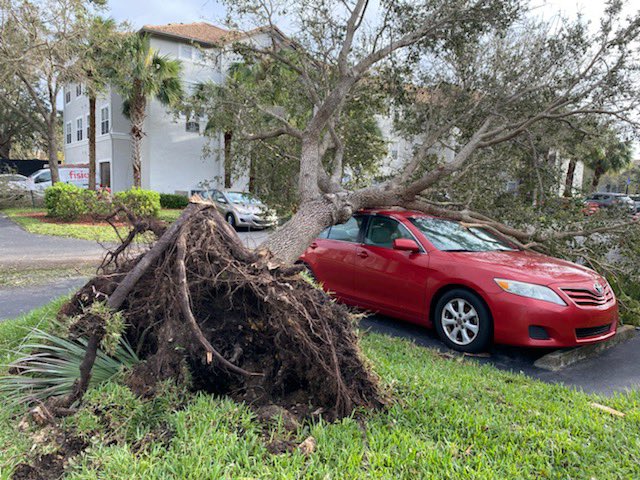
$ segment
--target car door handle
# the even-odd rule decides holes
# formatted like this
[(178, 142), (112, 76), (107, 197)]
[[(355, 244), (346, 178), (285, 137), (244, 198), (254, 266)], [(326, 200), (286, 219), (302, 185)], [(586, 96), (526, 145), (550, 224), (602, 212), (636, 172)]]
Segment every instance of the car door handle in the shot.
[(357, 257), (358, 256), (361, 258), (367, 258), (369, 256), (367, 252), (365, 251), (361, 251), (357, 253)]
[(316, 249), (318, 246), (316, 242), (312, 242), (314, 243), (311, 243), (309, 247), (312, 249)]

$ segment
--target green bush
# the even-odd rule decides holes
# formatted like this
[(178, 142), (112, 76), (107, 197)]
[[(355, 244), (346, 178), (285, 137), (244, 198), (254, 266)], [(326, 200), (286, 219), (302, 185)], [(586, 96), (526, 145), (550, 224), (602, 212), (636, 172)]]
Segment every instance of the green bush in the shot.
[(176, 194), (172, 194), (160, 193), (160, 204), (162, 208), (169, 209), (182, 209), (186, 207), (189, 203), (188, 198), (182, 195)]
[(157, 217), (160, 211), (160, 194), (157, 192), (135, 188), (127, 191), (117, 192), (114, 196), (114, 205), (125, 208), (138, 217)]
[(65, 220), (74, 220), (81, 216), (92, 213), (92, 208), (96, 201), (96, 192), (91, 190), (83, 189), (72, 184), (61, 183), (59, 182), (45, 190), (45, 196), (44, 201), (48, 216)]

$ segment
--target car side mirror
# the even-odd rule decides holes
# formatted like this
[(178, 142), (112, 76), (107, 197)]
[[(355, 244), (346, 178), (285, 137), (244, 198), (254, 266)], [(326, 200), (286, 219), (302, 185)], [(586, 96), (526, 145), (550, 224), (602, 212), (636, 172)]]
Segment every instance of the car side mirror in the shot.
[(414, 253), (420, 252), (420, 248), (415, 240), (407, 238), (398, 238), (393, 241), (393, 249), (401, 251), (408, 251)]
[(217, 200), (219, 203), (227, 204), (227, 200), (223, 198), (221, 198)]

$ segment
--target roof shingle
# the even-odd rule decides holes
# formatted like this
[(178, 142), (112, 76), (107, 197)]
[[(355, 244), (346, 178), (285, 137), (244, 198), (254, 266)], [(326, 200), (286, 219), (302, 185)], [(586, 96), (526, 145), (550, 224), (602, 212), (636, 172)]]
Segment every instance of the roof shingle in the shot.
[(205, 22), (197, 22), (193, 23), (172, 23), (164, 25), (144, 25), (140, 31), (160, 34), (208, 44), (219, 44), (231, 41), (241, 35), (241, 32), (227, 30)]

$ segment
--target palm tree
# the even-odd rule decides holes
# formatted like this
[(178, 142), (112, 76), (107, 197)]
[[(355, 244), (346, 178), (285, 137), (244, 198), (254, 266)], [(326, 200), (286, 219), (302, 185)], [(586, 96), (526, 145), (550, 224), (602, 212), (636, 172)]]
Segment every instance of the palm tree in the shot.
[(609, 132), (599, 145), (596, 145), (588, 151), (584, 158), (587, 166), (593, 170), (592, 190), (596, 190), (600, 182), (601, 176), (609, 172), (614, 173), (619, 171), (630, 165), (632, 158), (632, 147), (631, 142), (622, 140), (613, 132)]
[(134, 34), (125, 39), (117, 54), (118, 61), (113, 72), (114, 84), (123, 98), (123, 113), (130, 120), (131, 126), (130, 132), (131, 138), (134, 186), (141, 187), (141, 143), (144, 136), (143, 126), (146, 116), (146, 110), (149, 99), (155, 98), (163, 105), (172, 107), (178, 105), (184, 95), (180, 78), (182, 67), (181, 62), (159, 54), (151, 48), (149, 36), (145, 35)]
[(88, 136), (89, 158), (89, 189), (94, 190), (96, 185), (96, 97), (105, 90), (109, 80), (104, 73), (110, 71), (110, 65), (113, 60), (111, 53), (118, 49), (118, 43), (122, 37), (117, 31), (116, 23), (112, 18), (105, 19), (101, 17), (96, 17), (92, 21), (87, 37), (85, 53), (82, 58), (82, 63), (85, 74), (85, 86), (89, 102), (89, 131)]

